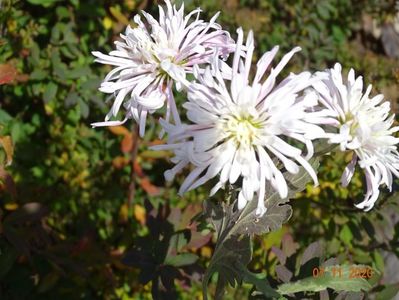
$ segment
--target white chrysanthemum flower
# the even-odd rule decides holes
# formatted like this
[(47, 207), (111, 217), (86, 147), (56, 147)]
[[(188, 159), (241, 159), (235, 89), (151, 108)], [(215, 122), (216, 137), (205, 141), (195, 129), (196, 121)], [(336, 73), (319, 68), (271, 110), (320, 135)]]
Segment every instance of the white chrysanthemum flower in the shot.
[(329, 142), (339, 144), (341, 151), (353, 151), (352, 161), (347, 165), (341, 179), (342, 186), (347, 186), (351, 180), (355, 170), (356, 162), (364, 170), (367, 184), (367, 191), (363, 202), (355, 205), (359, 208), (367, 210), (371, 209), (379, 196), (379, 186), (385, 184), (391, 191), (392, 183), (392, 174), (399, 177), (399, 154), (396, 146), (399, 140), (393, 136), (399, 127), (391, 127), (394, 121), (394, 115), (390, 113), (390, 102), (381, 103), (384, 97), (382, 93), (370, 99), (369, 95), (372, 88), (370, 84), (363, 95), (363, 81), (361, 76), (356, 78), (353, 68), (349, 72), (347, 81), (343, 83), (341, 65), (337, 63), (332, 69), (316, 73), (316, 77), (321, 79), (312, 85), (319, 94), (319, 102), (328, 110), (335, 119), (335, 123), (329, 123), (338, 129), (338, 133), (329, 133)]
[[(133, 18), (138, 27), (133, 28), (127, 27), (125, 35), (121, 35), (123, 41), (116, 41), (116, 50), (106, 55), (96, 51), (92, 54), (97, 57), (96, 61), (101, 63), (116, 66), (113, 70), (109, 73), (101, 84), (100, 91), (115, 95), (115, 99), (111, 110), (106, 117), (105, 121), (92, 124), (94, 126), (105, 126), (120, 125), (130, 118), (134, 118), (140, 125), (140, 135), (144, 134), (145, 124), (147, 115), (162, 107), (166, 100), (167, 108), (166, 117), (168, 121), (171, 113), (176, 124), (180, 121), (174, 100), (172, 91), (173, 81), (179, 90), (186, 81), (186, 74), (191, 72), (194, 65), (210, 62), (217, 49), (219, 55), (227, 56), (229, 52), (234, 51), (235, 45), (226, 31), (222, 31), (220, 25), (215, 23), (218, 13), (207, 23), (199, 19), (200, 10), (199, 8), (184, 16), (184, 5), (178, 10), (166, 0), (166, 11), (159, 5), (159, 21), (155, 20), (152, 16), (143, 11), (146, 21), (145, 25), (138, 14)], [(127, 112), (124, 121), (109, 121), (112, 116), (116, 117), (122, 103)], [(194, 20), (190, 22), (194, 15)]]
[[(290, 59), (301, 48), (297, 47), (285, 55), (276, 67), (270, 69), (270, 74), (262, 80), (278, 50), (278, 46), (264, 54), (257, 64), (257, 69), (253, 82), (249, 83), (249, 75), (254, 44), (252, 31), (248, 36), (245, 47), (247, 51), (245, 61), (240, 58), (243, 40), (243, 33), (240, 27), (233, 63), (231, 82), (225, 81), (220, 72), (220, 60), (215, 59), (212, 68), (207, 68), (204, 73), (194, 72), (197, 82), (190, 85), (188, 92), (188, 101), (183, 105), (187, 110), (187, 117), (194, 125), (172, 125), (162, 121), (164, 128), (169, 136), (168, 143), (155, 148), (173, 150), (176, 155), (172, 160), (177, 166), (165, 173), (166, 179), (170, 180), (185, 166), (190, 163), (195, 166), (180, 188), (180, 193), (196, 188), (220, 173), (219, 182), (211, 191), (211, 195), (228, 182), (233, 184), (242, 178), (242, 188), (238, 197), (238, 208), (242, 209), (257, 193), (258, 203), (256, 213), (260, 216), (266, 212), (264, 200), (267, 181), (278, 192), (281, 198), (287, 197), (288, 187), (282, 172), (282, 167), (292, 174), (299, 172), (299, 165), (303, 166), (317, 185), (317, 178), (315, 172), (306, 159), (312, 155), (313, 149), (311, 140), (323, 136), (325, 132), (318, 126), (313, 124), (325, 118), (322, 112), (306, 112), (317, 103), (316, 93), (300, 94), (311, 85), (311, 73), (290, 74), (285, 80), (276, 85), (276, 78)], [(308, 147), (308, 157), (304, 157), (301, 150), (287, 142), (287, 137), (298, 141)], [(278, 161), (283, 164), (278, 167)]]

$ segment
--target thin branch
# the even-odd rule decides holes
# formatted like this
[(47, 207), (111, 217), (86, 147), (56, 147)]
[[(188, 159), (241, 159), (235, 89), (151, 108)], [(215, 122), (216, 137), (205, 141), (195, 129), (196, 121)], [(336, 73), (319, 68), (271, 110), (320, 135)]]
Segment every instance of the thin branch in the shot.
[(129, 209), (132, 205), (133, 201), (135, 197), (136, 189), (136, 174), (135, 167), (134, 167), (137, 155), (139, 144), (140, 139), (139, 136), (139, 128), (137, 124), (133, 123), (131, 131), (132, 131), (132, 136), (133, 144), (131, 150), (131, 166), (130, 181), (128, 193), (128, 207)]

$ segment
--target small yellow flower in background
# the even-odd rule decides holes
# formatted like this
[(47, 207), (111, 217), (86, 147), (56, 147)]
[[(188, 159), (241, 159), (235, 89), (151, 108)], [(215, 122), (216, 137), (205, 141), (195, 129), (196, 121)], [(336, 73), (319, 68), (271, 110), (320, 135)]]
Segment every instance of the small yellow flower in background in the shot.
[(113, 22), (111, 19), (112, 18), (110, 18), (106, 16), (105, 18), (104, 16), (102, 23), (105, 29), (108, 30), (112, 28)]

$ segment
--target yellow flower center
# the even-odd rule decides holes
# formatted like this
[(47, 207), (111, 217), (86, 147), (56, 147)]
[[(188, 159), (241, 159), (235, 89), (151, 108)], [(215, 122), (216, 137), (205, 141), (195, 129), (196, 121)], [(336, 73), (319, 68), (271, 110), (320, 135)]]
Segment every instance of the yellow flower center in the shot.
[(260, 124), (253, 120), (252, 116), (244, 117), (228, 116), (224, 125), (227, 126), (223, 129), (226, 130), (228, 134), (228, 138), (233, 138), (237, 145), (250, 146), (253, 144), (254, 139), (257, 134), (259, 128), (261, 127)]

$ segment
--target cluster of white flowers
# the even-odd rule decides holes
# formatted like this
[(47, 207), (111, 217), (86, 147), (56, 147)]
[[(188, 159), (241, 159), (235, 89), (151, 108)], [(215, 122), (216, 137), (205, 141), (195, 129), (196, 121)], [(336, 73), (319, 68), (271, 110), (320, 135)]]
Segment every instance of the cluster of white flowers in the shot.
[(369, 85), (363, 95), (363, 77), (355, 77), (354, 69), (349, 70), (347, 81), (343, 83), (341, 65), (337, 63), (334, 68), (323, 72), (317, 72), (314, 77), (318, 80), (312, 84), (318, 95), (319, 103), (329, 111), (334, 121), (329, 123), (338, 129), (336, 133), (326, 132), (329, 143), (339, 144), (341, 151), (353, 151), (352, 160), (344, 170), (341, 181), (343, 186), (347, 186), (354, 174), (356, 163), (365, 171), (367, 190), (364, 201), (355, 206), (367, 210), (371, 209), (379, 196), (379, 187), (384, 184), (391, 190), (392, 186), (393, 174), (399, 178), (399, 154), (396, 146), (399, 141), (393, 134), (398, 131), (399, 127), (391, 127), (395, 118), (394, 114), (390, 114), (390, 105), (388, 101), (382, 103), (384, 96), (380, 94), (370, 99), (371, 85)]
[[(146, 23), (142, 22), (137, 14), (134, 19), (137, 27), (133, 29), (129, 26), (122, 37), (125, 42), (116, 42), (116, 50), (107, 55), (97, 52), (93, 52), (98, 62), (117, 66), (107, 75), (100, 88), (101, 92), (113, 94), (115, 98), (112, 108), (104, 122), (94, 123), (93, 126), (119, 125), (131, 117), (136, 120), (143, 136), (147, 115), (162, 107), (166, 101), (166, 117), (160, 121), (167, 136), (167, 143), (154, 148), (172, 150), (174, 167), (165, 173), (166, 180), (172, 180), (176, 174), (190, 164), (191, 171), (180, 188), (180, 193), (194, 189), (215, 177), (219, 180), (211, 191), (211, 195), (228, 183), (238, 185), (240, 189), (237, 204), (239, 210), (256, 197), (258, 202), (256, 213), (260, 216), (266, 212), (264, 200), (266, 187), (270, 185), (283, 199), (288, 195), (288, 186), (283, 172), (296, 174), (302, 166), (313, 179), (314, 185), (318, 184), (316, 172), (307, 161), (314, 155), (313, 144), (315, 139), (339, 145), (338, 150), (353, 152), (352, 160), (343, 172), (342, 183), (345, 187), (350, 181), (357, 163), (365, 172), (367, 190), (364, 201), (356, 206), (367, 210), (372, 208), (378, 197), (380, 185), (385, 185), (391, 190), (393, 175), (399, 177), (399, 156), (396, 146), (399, 140), (392, 135), (399, 127), (391, 128), (395, 116), (390, 114), (389, 102), (381, 103), (383, 96), (378, 95), (370, 99), (371, 85), (363, 95), (362, 77), (355, 78), (353, 69), (349, 73), (348, 78), (344, 83), (340, 64), (336, 64), (333, 69), (315, 73), (305, 72), (290, 75), (278, 82), (277, 77), (291, 58), (300, 48), (296, 47), (286, 54), (275, 67), (270, 67), (278, 50), (277, 46), (262, 56), (257, 63), (255, 72), (251, 72), (252, 56), (254, 49), (253, 33), (249, 32), (245, 44), (242, 28), (237, 30), (237, 43), (215, 22), (217, 14), (208, 23), (199, 19), (200, 8), (184, 16), (183, 5), (179, 10), (166, 0), (166, 10), (159, 6), (159, 22), (143, 11)], [(181, 123), (173, 95), (173, 82), (177, 91), (187, 92), (187, 101), (183, 104), (189, 124)], [(109, 121), (112, 116), (116, 117), (122, 104), (126, 110), (124, 121)], [(229, 53), (234, 53), (231, 67), (225, 61)], [(191, 82), (187, 80), (186, 73), (192, 73), (195, 79)]]
[[(221, 26), (215, 22), (218, 14), (213, 17), (209, 23), (199, 19), (200, 9), (196, 9), (184, 17), (184, 5), (178, 10), (167, 0), (166, 3), (167, 7), (166, 11), (159, 5), (159, 21), (155, 20), (152, 16), (143, 11), (144, 16), (146, 20), (146, 24), (142, 22), (139, 14), (134, 17), (134, 22), (138, 25), (134, 28), (127, 27), (125, 35), (120, 35), (124, 41), (116, 41), (116, 50), (107, 55), (96, 51), (92, 54), (97, 57), (96, 61), (105, 64), (116, 66), (106, 77), (100, 87), (100, 91), (115, 95), (115, 99), (111, 111), (107, 114), (105, 121), (92, 124), (94, 126), (109, 126), (123, 124), (128, 118), (133, 118), (140, 124), (140, 136), (144, 135), (147, 114), (151, 113), (167, 104), (166, 121), (172, 116), (176, 124), (180, 122), (179, 114), (173, 97), (172, 86), (174, 82), (179, 90), (187, 84), (186, 73), (191, 73), (195, 65), (210, 63), (216, 51), (219, 56), (226, 57), (234, 50), (234, 42), (226, 31), (221, 30)], [(123, 121), (108, 121), (112, 116), (116, 117), (122, 104), (126, 110), (126, 115)], [(189, 23), (194, 15), (196, 19)]]

